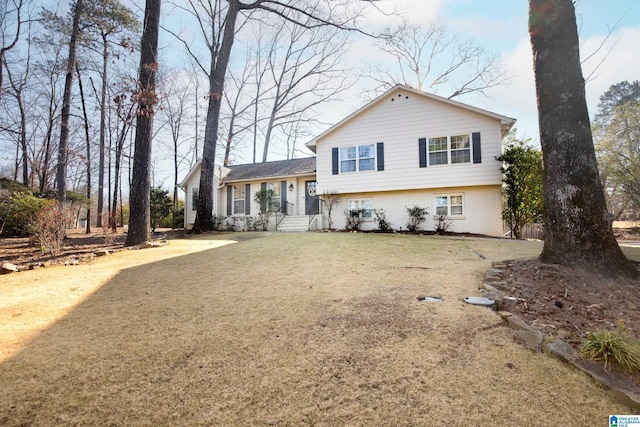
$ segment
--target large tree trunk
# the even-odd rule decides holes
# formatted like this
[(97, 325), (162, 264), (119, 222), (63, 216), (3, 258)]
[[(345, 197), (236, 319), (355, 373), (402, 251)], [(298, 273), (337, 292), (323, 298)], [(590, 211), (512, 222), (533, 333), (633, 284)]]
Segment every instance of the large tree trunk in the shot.
[(80, 29), (79, 28), (80, 18), (82, 14), (83, 4), (83, 0), (77, 0), (74, 14), (73, 23), (66, 74), (61, 119), (61, 123), (60, 140), (58, 154), (58, 161), (56, 174), (57, 186), (57, 199), (61, 206), (65, 202), (66, 196), (66, 176), (68, 153), (69, 127), (69, 123), (71, 108), (71, 100), (74, 68), (76, 64), (76, 52)]
[(158, 39), (161, 0), (146, 0), (143, 35), (141, 42), (141, 55), (139, 75), (138, 107), (137, 111), (135, 144), (133, 172), (130, 194), (130, 214), (128, 234), (124, 246), (131, 246), (139, 244), (150, 239), (150, 191), (151, 187), (150, 176), (153, 129), (153, 118), (157, 101), (155, 88), (157, 63)]
[(622, 253), (615, 239), (608, 220), (603, 189), (599, 178), (585, 96), (585, 91), (579, 55), (579, 46), (574, 7), (572, 0), (530, 0), (529, 29), (534, 60), (540, 135), (544, 166), (543, 176), (545, 209), (544, 217), (545, 227), (544, 247), (540, 258), (543, 262), (573, 265), (614, 273), (638, 274), (635, 269)]
[(213, 182), (216, 150), (220, 111), (222, 103), (222, 95), (225, 77), (235, 35), (235, 26), (240, 6), (238, 0), (229, 0), (222, 43), (217, 58), (212, 54), (209, 81), (210, 85), (207, 118), (203, 148), (203, 154), (196, 216), (192, 232), (197, 233), (213, 230)]

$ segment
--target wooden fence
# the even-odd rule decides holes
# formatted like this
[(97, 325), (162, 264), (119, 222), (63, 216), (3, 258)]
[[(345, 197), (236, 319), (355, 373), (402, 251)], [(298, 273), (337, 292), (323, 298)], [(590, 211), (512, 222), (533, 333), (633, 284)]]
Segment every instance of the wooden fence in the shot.
[[(534, 224), (528, 224), (523, 227), (522, 234), (522, 238), (527, 239), (532, 239), (543, 240), (543, 224), (539, 223)], [(503, 225), (504, 237), (511, 238), (511, 231), (506, 221), (503, 221)]]

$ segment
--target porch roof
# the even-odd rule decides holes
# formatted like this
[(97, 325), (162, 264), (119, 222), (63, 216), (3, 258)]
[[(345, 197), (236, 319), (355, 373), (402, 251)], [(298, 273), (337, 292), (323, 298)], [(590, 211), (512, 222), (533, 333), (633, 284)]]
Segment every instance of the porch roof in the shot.
[(274, 161), (261, 163), (226, 166), (230, 170), (222, 182), (230, 182), (256, 180), (260, 179), (275, 178), (309, 175), (314, 175), (316, 172), (316, 157), (303, 158)]

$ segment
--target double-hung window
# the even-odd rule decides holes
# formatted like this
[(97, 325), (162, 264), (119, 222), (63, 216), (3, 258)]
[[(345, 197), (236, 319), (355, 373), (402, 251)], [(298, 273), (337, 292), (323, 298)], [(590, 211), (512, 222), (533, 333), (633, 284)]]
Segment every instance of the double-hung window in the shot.
[(463, 207), (463, 195), (442, 195), (440, 196), (436, 196), (436, 215), (439, 216), (443, 215), (450, 217), (458, 217), (463, 216), (464, 212)]
[(372, 200), (370, 199), (349, 199), (348, 202), (348, 209), (349, 211), (362, 209), (363, 211), (361, 217), (365, 219), (372, 219), (373, 215)]
[(435, 138), (429, 138), (429, 164), (432, 165), (448, 164), (448, 144), (447, 137), (437, 137)]
[(371, 145), (358, 146), (358, 170), (361, 171), (375, 170), (375, 147), (373, 144)]
[(471, 147), (469, 134), (458, 135), (428, 138), (429, 165), (439, 165), (448, 164), (467, 163), (471, 163)]
[(470, 147), (469, 134), (463, 135), (450, 136), (451, 162), (452, 164), (457, 163), (467, 163), (471, 162), (471, 151)]
[(345, 147), (340, 148), (340, 172), (343, 173), (348, 172), (363, 171), (376, 170), (376, 151), (375, 144), (367, 145)]
[(233, 186), (233, 214), (245, 214), (245, 188), (242, 184), (237, 186)]

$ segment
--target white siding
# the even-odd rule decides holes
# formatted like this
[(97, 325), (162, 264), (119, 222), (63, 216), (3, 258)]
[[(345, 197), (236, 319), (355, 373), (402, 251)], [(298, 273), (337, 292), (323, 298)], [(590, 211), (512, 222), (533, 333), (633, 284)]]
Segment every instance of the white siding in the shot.
[[(317, 172), (319, 192), (334, 191), (341, 193), (384, 191), (483, 185), (499, 185), (501, 181), (500, 163), (494, 159), (501, 154), (501, 124), (498, 119), (426, 98), (398, 89), (378, 104), (317, 141)], [(418, 138), (425, 138), (466, 134), (470, 135), (475, 132), (481, 132), (482, 162), (478, 164), (470, 163), (432, 166), (419, 168)], [(384, 171), (355, 172), (332, 175), (332, 148), (374, 144), (384, 142)]]
[(186, 192), (185, 197), (185, 229), (191, 229), (195, 221), (196, 213), (195, 207), (192, 203), (192, 192), (194, 188), (197, 189), (199, 188), (200, 174), (199, 170), (195, 172), (187, 184)]
[[(501, 215), (501, 186), (481, 186), (479, 187), (460, 187), (405, 191), (385, 192), (371, 192), (341, 194), (339, 203), (332, 213), (333, 227), (340, 229), (345, 228), (345, 212), (347, 208), (348, 200), (371, 199), (373, 209), (384, 209), (388, 220), (394, 230), (407, 230), (408, 217), (407, 208), (416, 205), (429, 209), (426, 220), (420, 227), (426, 231), (433, 231), (435, 227), (434, 218), (436, 210), (435, 201), (436, 196), (443, 195), (463, 195), (463, 202), (464, 214), (458, 218), (451, 216), (446, 219), (450, 224), (448, 231), (462, 233), (475, 233), (498, 237), (503, 235)], [(372, 220), (363, 222), (362, 230), (372, 230), (378, 227)]]
[[(189, 177), (189, 181), (186, 184), (184, 225), (185, 229), (191, 229), (195, 221), (196, 213), (195, 207), (192, 203), (192, 191), (199, 188), (200, 178), (200, 166), (197, 166), (198, 169), (193, 171), (192, 175)], [(219, 179), (214, 175), (213, 186), (213, 205), (214, 203), (213, 212), (215, 216), (219, 202), (218, 192), (217, 190), (219, 183)]]

